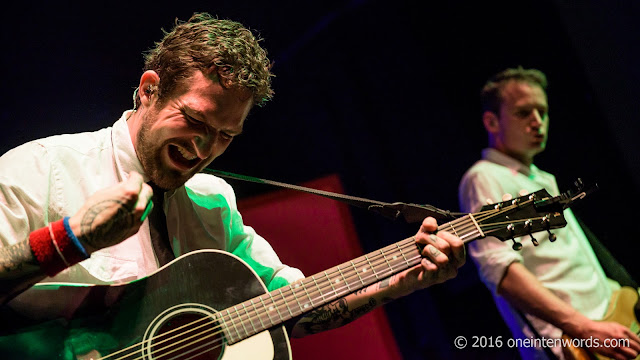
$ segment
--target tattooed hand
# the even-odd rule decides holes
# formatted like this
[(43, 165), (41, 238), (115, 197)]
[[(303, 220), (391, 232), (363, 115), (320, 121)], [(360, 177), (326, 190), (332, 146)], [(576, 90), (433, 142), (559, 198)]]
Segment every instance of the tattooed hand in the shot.
[(425, 288), (435, 284), (441, 283), (456, 276), (458, 268), (465, 263), (466, 257), (464, 245), (459, 238), (445, 231), (440, 231), (435, 234), (437, 228), (437, 224), (434, 218), (429, 217), (424, 220), (418, 232), (415, 237), (416, 242), (422, 249), (421, 254), (423, 258), (420, 264), (399, 274), (397, 280), (405, 295), (419, 289)]
[(90, 197), (79, 211), (68, 220), (73, 231), (89, 253), (107, 247), (115, 245), (135, 234), (139, 229), (142, 223), (141, 218), (152, 195), (151, 187), (144, 182), (141, 174), (131, 172), (128, 179), (114, 186), (99, 191)]
[(311, 311), (298, 319), (291, 331), (291, 336), (300, 337), (341, 326), (354, 320), (377, 307), (418, 290), (451, 279), (457, 275), (457, 269), (464, 264), (466, 259), (464, 245), (460, 239), (444, 231), (438, 232), (437, 237), (434, 233), (437, 229), (437, 224), (434, 218), (427, 218), (423, 222), (414, 239), (422, 250), (420, 254), (424, 257), (419, 265), (389, 277), (328, 304)]

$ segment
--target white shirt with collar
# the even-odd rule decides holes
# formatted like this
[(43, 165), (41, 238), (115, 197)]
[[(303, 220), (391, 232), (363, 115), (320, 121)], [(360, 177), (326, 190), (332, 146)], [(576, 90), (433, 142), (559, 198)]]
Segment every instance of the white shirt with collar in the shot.
[[(113, 126), (93, 132), (59, 135), (29, 142), (7, 152), (0, 159), (0, 246), (9, 246), (26, 239), (31, 232), (61, 218), (75, 214), (92, 194), (124, 180), (131, 171), (144, 172), (134, 150), (126, 120), (131, 111), (127, 111)], [(164, 207), (169, 235), (176, 256), (195, 250), (209, 248), (231, 252), (248, 262), (268, 286), (270, 290), (302, 278), (301, 271), (282, 264), (270, 245), (250, 227), (244, 225), (237, 209), (234, 191), (224, 180), (211, 175), (197, 174), (182, 187), (166, 193)], [(117, 245), (94, 252), (90, 258), (44, 281), (86, 283), (122, 283), (151, 274), (158, 267), (150, 240), (148, 219), (136, 234)]]
[[(511, 263), (520, 262), (547, 288), (560, 298), (590, 319), (601, 319), (605, 312), (612, 293), (611, 287), (585, 235), (572, 212), (569, 208), (563, 212), (568, 226), (551, 231), (557, 236), (556, 242), (550, 243), (547, 232), (535, 233), (534, 237), (539, 241), (539, 246), (534, 246), (527, 235), (517, 240), (523, 244), (522, 251), (513, 251), (510, 241), (503, 242), (492, 236), (469, 243), (468, 250), (478, 269), (479, 275), (494, 297), (498, 308), (515, 337), (530, 338), (534, 336), (507, 301), (496, 293), (496, 288)], [(534, 165), (528, 167), (516, 160), (494, 149), (484, 149), (481, 160), (477, 161), (464, 175), (459, 186), (459, 198), (461, 210), (465, 212), (476, 212), (484, 205), (531, 193), (544, 188), (553, 196), (559, 195), (558, 187), (554, 176), (541, 170)], [(561, 330), (539, 319), (527, 314), (527, 317), (542, 337), (551, 338), (558, 338), (562, 335)], [(540, 349), (520, 349), (525, 358), (546, 358)], [(556, 348), (554, 352), (561, 351)]]

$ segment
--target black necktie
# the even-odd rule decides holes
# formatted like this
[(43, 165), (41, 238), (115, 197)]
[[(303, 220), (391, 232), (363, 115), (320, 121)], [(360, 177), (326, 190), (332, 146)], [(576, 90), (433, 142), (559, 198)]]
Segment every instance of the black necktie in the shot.
[(165, 191), (152, 182), (147, 183), (153, 188), (153, 195), (152, 199), (153, 203), (153, 208), (149, 216), (149, 220), (151, 241), (154, 251), (159, 263), (159, 266), (163, 266), (175, 258), (171, 246), (167, 228), (166, 219), (163, 209)]

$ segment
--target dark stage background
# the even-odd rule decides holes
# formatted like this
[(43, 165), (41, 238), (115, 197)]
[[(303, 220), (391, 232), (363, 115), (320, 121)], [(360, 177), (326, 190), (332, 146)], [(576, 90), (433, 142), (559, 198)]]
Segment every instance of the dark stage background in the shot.
[[(264, 108), (255, 109), (248, 119), (244, 133), (213, 166), (218, 169), (298, 184), (333, 173), (338, 174), (348, 194), (381, 200), (425, 203), (457, 211), (457, 184), (464, 171), (478, 158), (486, 140), (480, 117), (478, 93), (487, 77), (503, 68), (521, 65), (545, 70), (549, 78), (551, 126), (548, 150), (537, 158), (537, 165), (557, 175), (561, 188), (568, 188), (576, 177), (598, 182), (601, 190), (574, 209), (633, 274), (640, 274), (635, 229), (628, 226), (636, 221), (640, 179), (638, 103), (640, 12), (638, 2), (586, 0), (579, 5), (563, 0), (504, 2), (451, 1), (446, 4), (400, 0), (386, 1), (251, 2), (226, 0), (211, 2), (140, 2), (121, 5), (114, 1), (77, 4), (65, 1), (4, 5), (0, 31), (2, 39), (2, 80), (0, 153), (29, 140), (57, 133), (92, 130), (111, 125), (131, 104), (132, 90), (137, 86), (143, 62), (141, 54), (162, 36), (161, 28), (169, 29), (176, 17), (185, 21), (194, 11), (205, 11), (242, 22), (260, 33), (274, 63), (276, 98)], [(454, 280), (387, 305), (386, 310), (405, 359), (514, 358), (507, 349), (454, 349), (455, 336), (509, 336), (485, 288), (480, 283), (470, 261)], [(362, 246), (367, 252), (413, 234), (418, 226), (391, 222), (355, 208), (352, 212)], [(239, 199), (257, 195), (274, 189), (234, 182)]]

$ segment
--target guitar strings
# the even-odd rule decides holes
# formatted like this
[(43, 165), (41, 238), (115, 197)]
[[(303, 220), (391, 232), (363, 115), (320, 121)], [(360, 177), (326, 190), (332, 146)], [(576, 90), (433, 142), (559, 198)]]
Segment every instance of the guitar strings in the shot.
[[(411, 238), (406, 240), (402, 242), (404, 242), (404, 246), (402, 247), (409, 247), (413, 249), (415, 254), (417, 248), (415, 247), (413, 238)], [(383, 274), (383, 278), (387, 276), (398, 272), (398, 269), (392, 269), (394, 268), (390, 265), (391, 268), (389, 272), (387, 269), (388, 273), (389, 274)], [(409, 260), (412, 260), (421, 259), (420, 253), (416, 253), (414, 257)], [(349, 292), (351, 292), (351, 289), (349, 287), (348, 282), (345, 282), (346, 287), (347, 287)], [(292, 296), (293, 295), (295, 299), (295, 293), (291, 287)], [(251, 322), (251, 323), (253, 327), (253, 321), (250, 319), (246, 319)], [(353, 279), (356, 277), (352, 275), (349, 277)], [(194, 357), (202, 354), (201, 352), (200, 354), (198, 354), (194, 355)], [(214, 344), (216, 342), (212, 342), (208, 345)], [(333, 274), (337, 274), (336, 270)], [(378, 260), (381, 257), (377, 256)], [(362, 263), (363, 263), (367, 260), (363, 260)], [(380, 279), (375, 275), (377, 280), (378, 279)], [(223, 345), (224, 344), (220, 344), (218, 347)], [(403, 268), (407, 268), (404, 265)], [(321, 297), (317, 297), (318, 300)], [(302, 310), (302, 306), (298, 306), (301, 308)], [(336, 291), (337, 292), (338, 291), (334, 289), (334, 291)], [(190, 359), (193, 358), (193, 357), (188, 358)], [(260, 319), (261, 323), (263, 322)], [(384, 258), (384, 254), (383, 252), (383, 256)], [(419, 262), (419, 260), (415, 262)], [(207, 350), (205, 351), (209, 351), (211, 350)], [(359, 274), (358, 277), (360, 278)], [(342, 290), (344, 289), (339, 289)]]
[[(205, 320), (209, 320), (211, 319), (206, 317), (193, 322), (190, 324), (186, 324), (176, 329), (171, 330), (147, 340), (144, 341), (138, 344), (135, 344), (127, 348), (121, 350), (115, 353), (108, 355), (109, 358), (137, 346), (142, 344), (146, 342), (154, 341), (172, 332), (174, 333), (182, 329), (196, 324)], [(334, 291), (343, 290), (342, 288), (336, 289), (329, 284), (329, 286), (325, 281), (322, 286), (318, 288), (320, 290), (315, 290), (305, 293), (315, 298), (309, 300), (313, 304), (319, 302), (317, 301), (326, 300), (327, 296), (322, 294), (322, 290), (332, 288), (330, 292)], [(288, 289), (282, 288), (278, 290), (285, 290), (279, 292), (277, 291), (265, 294), (262, 296), (267, 296), (273, 298), (270, 302), (276, 307), (281, 307), (283, 303), (286, 303), (286, 301), (282, 301), (278, 295), (282, 295), (282, 293)], [(253, 319), (257, 318), (250, 315), (238, 314), (239, 321), (248, 321), (252, 324), (250, 325), (255, 328)], [(224, 310), (220, 313), (222, 318), (219, 320), (225, 321), (232, 323), (238, 322), (237, 320), (233, 320), (234, 313), (230, 312), (227, 312), (227, 315), (221, 315)], [(369, 280), (366, 276), (363, 280), (363, 277), (355, 274), (353, 270), (343, 272), (349, 274), (348, 279), (352, 280), (356, 278), (356, 275), (362, 282), (364, 279)], [(281, 318), (279, 322), (274, 323), (273, 319), (270, 314), (269, 316), (270, 327), (278, 323), (282, 322), (282, 316), (280, 313), (279, 317)], [(285, 300), (289, 300), (296, 297), (296, 293), (290, 288), (292, 295), (286, 295)], [(411, 246), (403, 246), (406, 247), (410, 247), (415, 249), (415, 245), (413, 245), (413, 239), (411, 238), (404, 241), (410, 240), (406, 243)], [(157, 343), (173, 340), (176, 336), (170, 338), (162, 340)], [(240, 332), (235, 324), (232, 325), (236, 328), (236, 332), (239, 336)], [(210, 321), (209, 324), (200, 325), (198, 328), (208, 325), (216, 321)], [(262, 320), (258, 314), (257, 316), (258, 320), (263, 324)], [(361, 260), (360, 264), (366, 263), (366, 260)], [(337, 270), (333, 270), (332, 274), (337, 274)], [(329, 275), (330, 269), (325, 272)], [(298, 307), (302, 310), (304, 308), (301, 306)], [(248, 329), (247, 331), (245, 327), (245, 333), (248, 333)], [(184, 336), (184, 334), (180, 334), (177, 336)], [(125, 357), (131, 356), (133, 354), (129, 354)], [(392, 271), (397, 271), (397, 269), (392, 269)], [(397, 267), (398, 263), (393, 266)], [(222, 326), (218, 326), (218, 328), (222, 328)], [(371, 257), (370, 260), (374, 260)], [(251, 312), (255, 312), (252, 309)], [(225, 318), (229, 318), (229, 321)], [(123, 359), (122, 357), (117, 359)], [(214, 334), (219, 334), (220, 332)], [(193, 331), (194, 329), (189, 330)], [(108, 358), (104, 357), (103, 359)]]
[[(180, 328), (172, 330), (168, 332), (167, 332), (160, 335), (165, 336), (170, 332), (175, 332), (185, 327), (190, 326), (190, 324), (186, 324)], [(251, 319), (251, 315), (247, 314), (247, 320), (249, 320), (251, 324), (251, 326), (255, 328)], [(350, 279), (351, 278), (355, 278), (355, 276), (353, 276), (352, 271), (348, 271)], [(293, 296), (295, 299), (296, 295), (292, 288), (290, 289)], [(240, 321), (246, 321), (242, 318), (245, 316), (241, 314), (240, 317)], [(277, 301), (274, 303), (276, 306), (280, 306), (279, 301)], [(263, 324), (262, 320), (258, 315), (258, 320)], [(171, 338), (163, 340), (161, 342), (167, 341), (173, 339)], [(269, 315), (270, 321), (273, 326), (273, 321)], [(413, 239), (408, 239), (412, 241), (411, 242), (412, 248), (413, 246)], [(316, 297), (315, 293), (318, 292), (314, 290), (312, 293)], [(378, 256), (376, 256), (376, 259), (373, 259), (375, 262), (375, 260), (381, 258)], [(361, 276), (360, 276), (356, 274), (361, 281), (362, 281)], [(238, 334), (240, 333), (236, 327), (236, 333)], [(249, 333), (248, 332), (245, 327), (245, 333)], [(362, 260), (361, 263), (363, 263), (367, 260)], [(328, 288), (325, 284), (323, 288)], [(310, 299), (312, 304), (313, 304), (313, 299)], [(251, 303), (254, 307), (255, 309), (255, 304)], [(231, 318), (231, 313), (229, 313), (229, 317)], [(206, 325), (202, 325), (197, 328), (199, 328)], [(337, 271), (333, 271), (334, 275)], [(321, 297), (317, 297), (316, 300), (317, 300)], [(302, 310), (302, 308), (300, 305), (300, 310)], [(224, 322), (224, 315), (222, 319)], [(151, 339), (147, 341), (150, 341), (155, 339)], [(335, 292), (335, 287), (334, 289), (332, 285), (332, 287)], [(384, 252), (382, 256), (385, 256)], [(205, 321), (208, 318), (204, 318)], [(195, 329), (191, 329), (192, 332)], [(457, 221), (455, 222), (461, 222), (459, 221), (461, 220)], [(369, 260), (373, 260), (370, 258), (368, 260)], [(112, 354), (110, 355), (116, 355), (114, 354), (116, 353)], [(393, 270), (394, 272), (397, 270)], [(347, 281), (347, 285), (348, 287), (348, 283)], [(282, 295), (282, 291), (280, 294)], [(245, 306), (245, 310), (246, 312), (246, 308)], [(324, 295), (321, 296), (325, 297)], [(289, 311), (291, 312), (290, 308)], [(281, 314), (280, 317), (282, 318)], [(204, 319), (199, 320), (200, 321)], [(194, 324), (196, 323), (195, 321)]]
[[(359, 262), (361, 264), (370, 263), (368, 264), (374, 267), (386, 263), (391, 268), (388, 274), (381, 274), (383, 278), (384, 278), (399, 271), (391, 266), (384, 252), (390, 248), (395, 251), (395, 247), (402, 250), (402, 248), (397, 244), (403, 243), (402, 247), (406, 247), (409, 246), (416, 249), (413, 238), (409, 238), (388, 247), (375, 252), (375, 256), (370, 258), (366, 255)], [(226, 316), (228, 316), (230, 321), (236, 328), (236, 334), (241, 335), (234, 322), (239, 321), (244, 329), (246, 338), (249, 332), (244, 325), (243, 322), (249, 321), (255, 332), (257, 332), (254, 325), (253, 319), (257, 318), (264, 327), (264, 323), (257, 310), (255, 311), (257, 315), (254, 317), (251, 316), (243, 302), (243, 306), (246, 313), (246, 319), (244, 319), (244, 314), (240, 314), (237, 309), (235, 309), (239, 319), (234, 321), (231, 312), (227, 308), (227, 313), (228, 315), (222, 315), (221, 319), (224, 323)], [(457, 219), (449, 223), (440, 226), (438, 230), (444, 230), (450, 226), (457, 232), (457, 230), (461, 231), (470, 228), (474, 228), (478, 227), (468, 217), (469, 216)], [(101, 359), (105, 359), (132, 348), (142, 344), (145, 342), (150, 342), (166, 336), (170, 333), (174, 333), (186, 327), (191, 327), (199, 322), (206, 320), (212, 320), (208, 317), (203, 318), (195, 321), (190, 324), (186, 324), (178, 328), (166, 332), (157, 336), (153, 337), (138, 344), (135, 344), (127, 348), (121, 350), (115, 353), (113, 353)], [(288, 299), (292, 297), (298, 302), (299, 311), (303, 313), (305, 312), (297, 299), (296, 293), (291, 285), (280, 289), (279, 293), (283, 298), (282, 302), (286, 305), (289, 312), (293, 317), (298, 316), (293, 314), (290, 307), (286, 304)], [(481, 227), (495, 226), (495, 224), (487, 225), (482, 224), (482, 221), (505, 211), (508, 211), (510, 207), (499, 210), (488, 210), (475, 215), (481, 215), (489, 212), (489, 216), (479, 217), (475, 219), (481, 224), (477, 224)], [(322, 297), (322, 301), (328, 302), (325, 295), (322, 294), (322, 288), (318, 287), (317, 282), (316, 286), (319, 290), (312, 290), (310, 295), (305, 288), (305, 293), (309, 299), (313, 307), (316, 306), (310, 296), (312, 293), (315, 297), (318, 292)], [(331, 288), (331, 292), (338, 294), (338, 290), (343, 291), (344, 287), (337, 289), (329, 282), (323, 281), (323, 288)], [(362, 282), (363, 280), (356, 270), (356, 272), (350, 269), (344, 271), (349, 274), (348, 279), (355, 279), (357, 277)], [(277, 307), (281, 306), (279, 299), (274, 301), (273, 298), (275, 292), (264, 294), (260, 297), (267, 295), (272, 298), (273, 306)], [(189, 332), (193, 332), (193, 331), (208, 325), (217, 323), (213, 320), (194, 328), (190, 328)], [(217, 339), (217, 340), (206, 345), (212, 344), (216, 342), (220, 342), (222, 343), (214, 348), (210, 348), (205, 351), (210, 351), (221, 346), (224, 339)], [(181, 342), (187, 341), (196, 336), (204, 334), (204, 332), (201, 332), (180, 341)], [(453, 227), (453, 223), (459, 223), (461, 222), (466, 224), (458, 229)], [(173, 336), (155, 343), (158, 344), (174, 339), (178, 336)], [(367, 283), (373, 277), (377, 277), (374, 281), (379, 279), (378, 274), (368, 275)], [(183, 345), (182, 347), (175, 349), (169, 352), (174, 352), (190, 345), (195, 344), (193, 341), (192, 343)], [(337, 275), (341, 268), (337, 267), (333, 271), (331, 275)], [(223, 329), (223, 325), (218, 325), (218, 326), (208, 330), (209, 331), (214, 330)], [(208, 335), (207, 337), (218, 335), (224, 331), (222, 330)], [(275, 325), (270, 315), (267, 314), (272, 327)], [(156, 350), (153, 352), (165, 350), (172, 345)], [(418, 256), (409, 259), (411, 260), (420, 259), (421, 257), (418, 253)], [(283, 292), (290, 290), (291, 294), (284, 296)], [(346, 287), (351, 292), (348, 281), (345, 281)], [(251, 304), (255, 309), (257, 305), (253, 303), (253, 299), (251, 299)], [(332, 270), (332, 268), (324, 272), (324, 275), (328, 276), (327, 272)], [(378, 264), (374, 266), (370, 261), (373, 261)], [(279, 313), (281, 320), (277, 323), (282, 323), (282, 317)], [(344, 274), (340, 271), (340, 275), (344, 278)], [(464, 236), (473, 235), (471, 233), (463, 235)], [(320, 296), (318, 296), (314, 299), (320, 300)], [(405, 263), (410, 261), (405, 258)], [(125, 356), (127, 357), (133, 355), (130, 354)], [(380, 252), (382, 256), (376, 254)], [(183, 336), (186, 334), (181, 334), (179, 336)], [(378, 260), (382, 260), (379, 264)], [(404, 268), (408, 268), (410, 265)], [(254, 310), (250, 311), (254, 313)], [(320, 274), (316, 274), (315, 276)]]
[[(510, 221), (494, 222), (483, 226), (489, 230), (484, 233), (489, 234), (498, 230), (502, 228), (503, 225), (508, 225), (517, 222), (522, 222), (527, 221), (522, 219), (518, 219), (515, 221)], [(477, 221), (485, 221), (490, 218), (494, 216), (501, 215), (505, 211), (511, 211), (513, 208), (525, 205), (528, 205), (528, 203), (532, 203), (535, 199), (529, 199), (524, 202), (519, 204), (515, 204), (505, 207), (504, 210), (499, 211), (494, 214), (485, 215)], [(545, 216), (541, 216), (537, 217), (528, 218), (527, 220), (540, 220), (544, 221)], [(480, 214), (487, 213), (487, 211), (479, 213)]]
[[(206, 344), (200, 345), (198, 348), (205, 346), (209, 348), (200, 354), (216, 349), (223, 345), (223, 339), (216, 339)], [(184, 348), (197, 343), (198, 342), (193, 342), (182, 345), (181, 347), (172, 350), (162, 355), (165, 356), (176, 351), (178, 351)], [(193, 335), (187, 339), (181, 339), (178, 343), (182, 343), (198, 335), (203, 335), (207, 333), (205, 332), (201, 332), (194, 335)], [(223, 332), (224, 331), (218, 331), (205, 336), (204, 337), (199, 339), (200, 342), (203, 338), (205, 339), (219, 334)], [(158, 352), (166, 350), (170, 347), (177, 344), (173, 344), (163, 348), (155, 350), (155, 348), (153, 352)], [(208, 330), (213, 331), (224, 328), (220, 325), (218, 326)], [(313, 291), (312, 294), (317, 297), (314, 299), (317, 300), (321, 300), (321, 296), (316, 296), (317, 291)], [(391, 270), (388, 275), (393, 274), (391, 273), (397, 272), (397, 269), (391, 269)], [(122, 358), (117, 358), (119, 359), (123, 359), (130, 356), (134, 355), (136, 354), (129, 354)], [(356, 278), (355, 274), (350, 276), (351, 280)], [(218, 345), (212, 348), (208, 347), (210, 345), (214, 345), (212, 344)], [(411, 247), (415, 249), (415, 247), (412, 242), (410, 243)], [(169, 338), (162, 341), (167, 341), (172, 339), (173, 338)], [(193, 322), (195, 323), (202, 320), (201, 318), (200, 320)], [(156, 338), (147, 340), (148, 341), (154, 340)], [(369, 275), (369, 277), (374, 277), (374, 275)], [(324, 288), (329, 288), (329, 286), (324, 286)], [(228, 317), (231, 317), (231, 313), (229, 313)], [(419, 253), (417, 257), (415, 258), (420, 258)], [(135, 358), (138, 359), (142, 359), (142, 357), (138, 357), (140, 358)], [(324, 294), (323, 296), (322, 294), (322, 298), (325, 298)], [(250, 321), (253, 323), (250, 319), (245, 319)], [(212, 324), (216, 323), (212, 321), (211, 324)], [(116, 353), (109, 355), (111, 356), (115, 354)], [(161, 357), (155, 357), (159, 359)], [(413, 240), (411, 239), (405, 239), (408, 240)], [(281, 306), (279, 305), (276, 303), (277, 306)], [(294, 294), (293, 292), (294, 296), (295, 298), (295, 292)], [(290, 297), (289, 295), (286, 297)], [(161, 336), (164, 335), (163, 333)], [(133, 346), (137, 346), (137, 343), (136, 345)], [(193, 348), (192, 350), (189, 351), (193, 351)], [(361, 262), (364, 263), (364, 261)], [(243, 316), (242, 314), (241, 317)], [(207, 319), (209, 318), (204, 318)], [(194, 329), (190, 330), (191, 331)]]
[[(251, 317), (247, 312), (247, 320), (249, 320), (251, 324), (255, 331), (255, 327), (253, 324), (253, 320), (252, 322)], [(264, 327), (264, 324), (258, 315), (258, 319)], [(294, 297), (295, 299), (295, 293), (292, 288), (291, 290), (292, 294)], [(240, 321), (245, 321), (242, 319), (244, 315), (240, 315)], [(171, 338), (160, 341), (162, 342), (170, 340), (172, 339)], [(180, 329), (175, 329), (170, 332), (173, 332), (177, 331)], [(188, 324), (181, 327), (182, 328), (183, 328), (190, 325)], [(239, 332), (236, 327), (236, 333), (240, 334), (239, 333)], [(248, 332), (245, 327), (245, 333), (249, 333)], [(162, 334), (164, 336), (169, 332)], [(255, 303), (254, 305), (252, 301), (252, 305), (254, 306), (255, 309)], [(229, 312), (229, 317), (231, 317), (231, 315)], [(313, 301), (310, 299), (312, 303), (313, 305)], [(276, 302), (276, 306), (280, 306), (277, 304)], [(245, 307), (245, 311), (247, 311), (246, 309), (246, 305)], [(289, 312), (291, 313), (291, 311), (289, 308)], [(197, 328), (204, 326), (202, 325)], [(359, 275), (357, 276), (360, 278), (361, 278)], [(271, 319), (269, 320), (272, 322), (273, 322)], [(349, 277), (353, 277), (352, 275)], [(302, 309), (301, 305), (300, 308), (301, 309)], [(224, 321), (224, 317), (223, 315), (223, 319)], [(311, 292), (314, 293), (315, 291)], [(193, 331), (194, 329), (190, 330)], [(384, 252), (383, 255), (384, 257)], [(370, 260), (372, 259), (367, 259)], [(348, 287), (348, 282), (347, 285)], [(281, 294), (282, 296), (282, 291)], [(203, 318), (206, 319), (208, 318)]]
[[(371, 267), (375, 268), (381, 265), (387, 264), (387, 266), (391, 267), (393, 272), (397, 272), (397, 269), (393, 269), (385, 253), (391, 250), (395, 250), (394, 244), (391, 246), (369, 254), (360, 258), (360, 264), (366, 264), (368, 263)], [(347, 280), (344, 275), (341, 269), (341, 266), (339, 266), (328, 270), (323, 273), (314, 275), (311, 279), (313, 279), (318, 275), (322, 276), (323, 275), (328, 278), (331, 273), (331, 277), (336, 276), (341, 277), (345, 280)], [(344, 291), (344, 288), (337, 289), (332, 285), (332, 281), (329, 279), (329, 282), (323, 282), (323, 287), (326, 288), (331, 287), (333, 292), (338, 293), (338, 290)], [(296, 299), (300, 296), (296, 294), (293, 287), (289, 288), (285, 287), (282, 291), (279, 292), (280, 295), (284, 297), (285, 296), (281, 294), (286, 291), (290, 291), (294, 299)], [(346, 264), (342, 264), (348, 266), (345, 270), (349, 276), (350, 280), (355, 278), (354, 273), (351, 268)], [(415, 250), (414, 239), (410, 238), (405, 240), (404, 243)], [(302, 285), (305, 292), (309, 298), (310, 302), (314, 307), (313, 300), (309, 296), (308, 291), (306, 291), (306, 287), (304, 282), (300, 283), (296, 287)], [(239, 314), (238, 308), (234, 307), (238, 315), (241, 322), (244, 322), (244, 314)], [(247, 313), (247, 320), (249, 320), (251, 327), (256, 328), (251, 320), (251, 316)], [(303, 309), (307, 306), (303, 307), (298, 300), (299, 310), (303, 313)], [(243, 303), (238, 305), (239, 307), (241, 304), (246, 313), (247, 306), (245, 304), (249, 302)], [(356, 269), (355, 275), (362, 281), (362, 277), (358, 273)], [(345, 281), (348, 290), (352, 291), (349, 285), (349, 281)], [(253, 305), (255, 309), (255, 305), (252, 299), (250, 301), (249, 308)], [(291, 310), (287, 305), (288, 310), (292, 316), (296, 316)], [(236, 326), (236, 334), (240, 335), (240, 330), (239, 332)], [(258, 316), (258, 320), (262, 323), (262, 319)], [(379, 280), (378, 274), (373, 275)], [(248, 329), (244, 328), (245, 333), (248, 333)], [(447, 227), (444, 224), (441, 229)], [(312, 292), (313, 293), (317, 292), (314, 289)], [(464, 219), (456, 222), (464, 221)], [(236, 325), (232, 321), (232, 325)], [(270, 320), (273, 325), (273, 322), (270, 318)], [(299, 289), (298, 291), (300, 294), (301, 292)], [(379, 252), (382, 256), (378, 255)], [(371, 262), (374, 261), (375, 265)], [(354, 266), (355, 268), (355, 264), (351, 264)], [(230, 318), (231, 316), (230, 312), (229, 314)], [(328, 284), (330, 286), (325, 286)], [(367, 285), (366, 283), (362, 285)], [(321, 295), (323, 293), (320, 291)], [(311, 282), (307, 280), (307, 282)], [(318, 286), (316, 283), (316, 287)], [(321, 296), (325, 297), (324, 295)], [(224, 314), (223, 319), (224, 321)], [(270, 296), (273, 297), (273, 295)]]
[[(486, 221), (491, 218), (501, 215), (506, 212), (509, 212), (518, 207), (528, 205), (535, 200), (530, 198), (521, 203), (512, 203), (512, 204), (502, 208), (484, 210), (476, 213), (467, 215), (467, 216), (472, 217), (478, 222), (478, 226), (488, 228), (492, 228), (493, 231), (499, 229), (501, 225), (505, 225), (513, 222), (514, 221), (508, 222), (494, 223), (483, 225), (482, 222)], [(471, 223), (467, 223), (467, 226), (463, 229), (467, 230), (470, 227), (474, 227), (477, 225), (472, 222)], [(518, 222), (522, 222), (522, 218), (515, 221)], [(462, 236), (460, 237), (465, 243), (466, 238), (464, 240)], [(542, 219), (541, 218), (529, 219), (532, 220)], [(472, 233), (468, 233), (467, 236), (473, 235)], [(469, 240), (470, 241), (474, 239), (472, 236)]]

